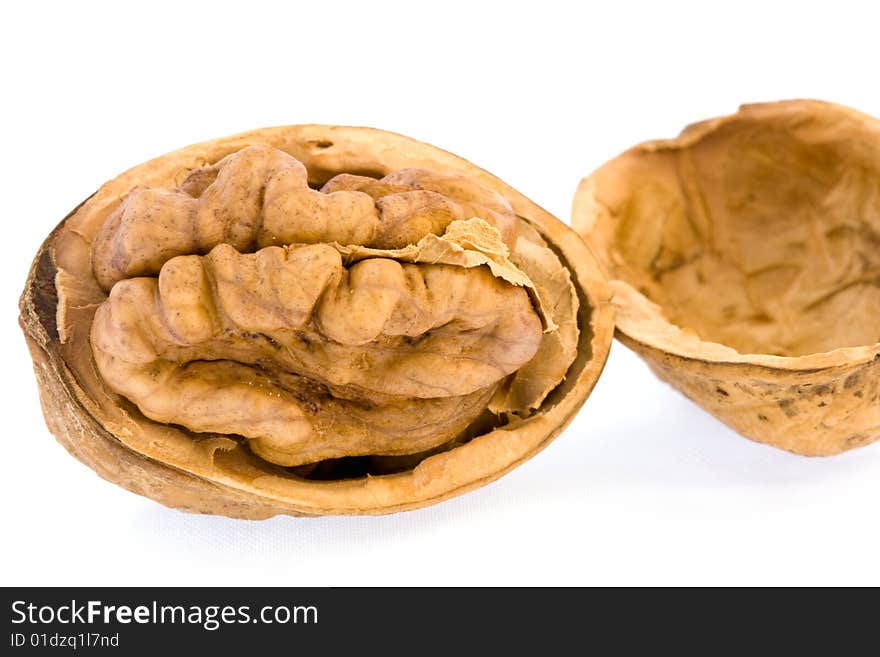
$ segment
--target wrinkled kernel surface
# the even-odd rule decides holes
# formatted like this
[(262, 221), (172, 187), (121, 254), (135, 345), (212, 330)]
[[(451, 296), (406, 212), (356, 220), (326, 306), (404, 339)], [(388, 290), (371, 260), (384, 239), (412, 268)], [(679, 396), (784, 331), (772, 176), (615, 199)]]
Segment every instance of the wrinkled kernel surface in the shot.
[[(317, 191), (308, 187), (306, 167), (284, 152), (254, 145), (190, 174), (178, 189), (134, 189), (107, 220), (94, 243), (92, 263), (96, 279), (110, 295), (96, 313), (91, 332), (93, 356), (105, 383), (155, 421), (182, 425), (193, 431), (244, 435), (254, 452), (272, 462), (290, 467), (345, 455), (410, 454), (430, 449), (456, 438), (485, 409), (504, 381), (533, 358), (544, 338), (541, 318), (527, 290), (484, 266), (460, 266), (459, 260), (401, 261), (398, 255), (429, 237), (455, 253), (477, 250), (523, 276), (506, 257), (517, 245), (517, 219), (504, 198), (464, 177), (412, 169), (395, 172), (380, 180), (342, 173)], [(454, 241), (451, 237), (477, 217), (480, 239)], [(367, 247), (359, 258), (351, 255), (353, 247)]]
[(250, 251), (270, 245), (335, 242), (390, 249), (403, 247), (430, 233), (440, 235), (453, 220), (478, 216), (498, 228), (506, 245), (512, 250), (516, 242), (516, 217), (503, 197), (463, 177), (415, 169), (397, 171), (381, 181), (343, 174), (328, 182), (321, 192), (309, 188), (306, 168), (297, 160), (282, 151), (264, 146), (250, 146), (221, 160), (216, 165), (193, 172), (179, 189), (137, 188), (128, 195), (98, 233), (93, 249), (93, 268), (97, 280), (106, 291), (122, 278), (157, 274), (165, 262), (173, 256), (207, 252), (219, 244), (227, 243), (241, 251)]

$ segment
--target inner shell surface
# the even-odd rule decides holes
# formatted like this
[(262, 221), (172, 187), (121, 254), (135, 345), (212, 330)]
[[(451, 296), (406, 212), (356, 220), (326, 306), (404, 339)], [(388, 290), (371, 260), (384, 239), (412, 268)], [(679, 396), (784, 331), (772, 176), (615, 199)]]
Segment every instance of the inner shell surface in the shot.
[(595, 226), (591, 238), (599, 241), (613, 275), (631, 284), (657, 304), (671, 322), (708, 340), (730, 346), (741, 352), (797, 356), (880, 342), (880, 131), (875, 120), (818, 102), (747, 107), (736, 116), (690, 127), (678, 140), (634, 148), (596, 173), (597, 199), (615, 219)]

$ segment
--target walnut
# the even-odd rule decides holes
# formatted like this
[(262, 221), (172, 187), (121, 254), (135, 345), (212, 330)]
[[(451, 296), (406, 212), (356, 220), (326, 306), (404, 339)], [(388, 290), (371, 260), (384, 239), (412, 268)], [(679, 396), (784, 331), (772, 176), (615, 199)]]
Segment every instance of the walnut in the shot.
[(579, 239), (556, 220), (497, 179), (457, 157), (398, 135), (362, 128), (295, 126), (256, 131), (192, 146), (131, 169), (105, 185), (63, 221), (39, 252), (22, 299), (22, 324), (33, 355), (47, 422), (64, 446), (100, 474), (132, 490), (181, 509), (255, 518), (278, 514), (383, 513), (426, 505), (493, 480), (536, 452), (561, 431), (587, 397), (607, 356), (612, 320), (603, 279)]
[(619, 338), (645, 359), (657, 374), (746, 437), (803, 455), (830, 455), (880, 439), (880, 174), (880, 121), (847, 108), (817, 101), (786, 101), (744, 106), (738, 113), (689, 126), (677, 139), (646, 142), (627, 151), (582, 181), (574, 201), (573, 224), (584, 236), (612, 280)]

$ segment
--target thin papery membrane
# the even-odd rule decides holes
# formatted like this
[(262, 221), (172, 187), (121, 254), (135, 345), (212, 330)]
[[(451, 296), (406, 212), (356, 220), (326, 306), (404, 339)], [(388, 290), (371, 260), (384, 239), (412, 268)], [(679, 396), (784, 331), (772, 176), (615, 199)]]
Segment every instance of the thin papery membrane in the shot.
[(382, 257), (410, 263), (443, 264), (471, 268), (486, 265), (494, 276), (512, 284), (526, 289), (540, 318), (545, 333), (550, 333), (558, 328), (550, 313), (543, 303), (537, 288), (530, 278), (510, 260), (510, 253), (498, 229), (481, 218), (459, 219), (450, 223), (442, 236), (427, 234), (416, 243), (400, 249), (384, 250), (358, 245), (345, 245), (334, 242), (328, 244), (338, 250), (347, 266), (364, 259)]

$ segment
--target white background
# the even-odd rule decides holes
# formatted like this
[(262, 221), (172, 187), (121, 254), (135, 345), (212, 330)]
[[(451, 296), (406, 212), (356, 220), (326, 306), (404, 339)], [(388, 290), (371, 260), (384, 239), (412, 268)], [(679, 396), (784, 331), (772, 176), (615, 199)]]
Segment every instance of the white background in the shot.
[(880, 584), (878, 508), (880, 504), (880, 444), (824, 460), (798, 457), (744, 440), (655, 379), (636, 357), (616, 343), (600, 383), (571, 427), (535, 459), (484, 489), (425, 510), (378, 518), (278, 519), (258, 523), (187, 515), (135, 496), (98, 478), (59, 447), (44, 426), (27, 352), (17, 325), (17, 302), (33, 253), (58, 220), (108, 178), (148, 158), (193, 142), (261, 126), (309, 122), (367, 125), (401, 132), (446, 148), (492, 171), (566, 222), (577, 180), (625, 148), (647, 138), (672, 136), (688, 122), (733, 111), (740, 102), (800, 97), (831, 99), (880, 116), (878, 14), (873, 3), (682, 3), (470, 2), (403, 3), (357, 2), (262, 3), (250, 0), (237, 3), (4, 3), (0, 17), (3, 242), (2, 271), (2, 396), (4, 404), (0, 477), (3, 506), (0, 584), (233, 585), (623, 584)]

